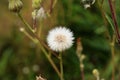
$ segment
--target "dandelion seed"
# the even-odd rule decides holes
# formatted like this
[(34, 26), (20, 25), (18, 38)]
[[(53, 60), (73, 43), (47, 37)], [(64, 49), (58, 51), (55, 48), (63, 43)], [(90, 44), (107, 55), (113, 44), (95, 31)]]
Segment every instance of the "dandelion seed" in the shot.
[(62, 51), (63, 51), (71, 47), (73, 43), (73, 38), (74, 40), (73, 35), (73, 33), (68, 29), (64, 27), (58, 27), (54, 29), (53, 29), (50, 31), (49, 32), (47, 39), (48, 45), (52, 50), (61, 52)]

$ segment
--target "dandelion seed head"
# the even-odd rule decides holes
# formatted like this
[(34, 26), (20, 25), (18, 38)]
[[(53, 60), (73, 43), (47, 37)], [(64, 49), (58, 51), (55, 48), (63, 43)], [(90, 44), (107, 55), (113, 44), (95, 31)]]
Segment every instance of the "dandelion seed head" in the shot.
[(71, 47), (73, 43), (73, 38), (74, 40), (73, 35), (73, 33), (68, 29), (64, 27), (57, 27), (57, 28), (50, 30), (47, 38), (48, 45), (52, 50), (61, 52), (62, 51), (63, 51)]

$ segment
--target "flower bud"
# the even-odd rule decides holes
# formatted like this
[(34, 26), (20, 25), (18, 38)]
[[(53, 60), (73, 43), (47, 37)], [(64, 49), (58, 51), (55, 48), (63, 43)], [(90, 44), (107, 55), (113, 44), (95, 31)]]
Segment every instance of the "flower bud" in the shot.
[(39, 9), (41, 5), (42, 0), (33, 0), (32, 3), (32, 7), (35, 9)]
[(36, 19), (37, 11), (35, 9), (32, 13), (32, 18), (35, 19)]
[(22, 9), (23, 5), (22, 1), (20, 0), (9, 0), (9, 10), (13, 12), (18, 12)]
[(76, 52), (78, 57), (80, 57), (83, 49), (81, 39), (79, 37), (76, 42), (77, 43), (77, 47)]
[(81, 61), (82, 61), (87, 57), (83, 54), (82, 53), (80, 57)]
[(98, 77), (99, 75), (99, 71), (96, 69), (94, 69), (93, 72), (92, 72), (95, 77)]

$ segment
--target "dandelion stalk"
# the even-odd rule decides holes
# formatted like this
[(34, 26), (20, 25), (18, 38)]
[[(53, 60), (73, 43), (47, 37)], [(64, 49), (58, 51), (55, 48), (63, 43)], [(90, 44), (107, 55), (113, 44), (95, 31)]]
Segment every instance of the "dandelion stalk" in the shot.
[[(18, 15), (20, 17), (21, 20), (25, 24), (26, 27), (28, 27), (33, 32), (34, 36), (39, 42), (41, 49), (52, 66), (60, 78), (61, 76), (60, 72), (59, 71), (55, 64), (49, 55), (48, 54), (44, 47), (46, 47), (46, 45), (44, 43), (42, 43), (42, 41), (39, 39), (39, 37), (38, 37), (34, 33), (30, 25), (24, 20), (24, 18), (21, 16), (21, 14), (18, 13)], [(29, 37), (32, 41), (35, 41), (31, 37)], [(41, 43), (43, 44), (43, 46), (41, 46)], [(25, 33), (28, 36), (28, 34)], [(43, 46), (45, 46), (43, 47)], [(29, 35), (30, 36), (30, 35)], [(48, 48), (47, 48), (48, 49)]]
[(62, 52), (59, 53), (60, 65), (61, 76), (60, 80), (64, 80), (63, 74), (64, 76), (63, 71), (63, 65), (62, 56)]
[(48, 56), (48, 54), (42, 46), (41, 47), (41, 48), (48, 60), (58, 75), (60, 78), (61, 76), (61, 75), (58, 69), (53, 61), (50, 56), (49, 54)]

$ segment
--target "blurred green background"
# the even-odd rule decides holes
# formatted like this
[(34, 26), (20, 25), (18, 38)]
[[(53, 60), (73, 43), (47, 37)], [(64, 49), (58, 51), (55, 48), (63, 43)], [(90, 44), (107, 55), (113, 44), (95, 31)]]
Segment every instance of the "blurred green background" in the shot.
[[(83, 47), (83, 54), (87, 55), (85, 61), (84, 59), (85, 69), (85, 80), (94, 80), (94, 76), (92, 74), (92, 70), (95, 68), (99, 69), (101, 78), (105, 78), (105, 80), (110, 80), (112, 72), (112, 68), (111, 55), (110, 47), (107, 35), (106, 36), (107, 30), (109, 30), (109, 34), (112, 35), (113, 31), (109, 23), (107, 23), (107, 27), (104, 23), (104, 22), (97, 0), (94, 5), (91, 5), (91, 8), (85, 9), (81, 3), (80, 4), (80, 0), (58, 0), (58, 1), (51, 15), (52, 17), (47, 19), (44, 23), (44, 29), (46, 31), (42, 34), (46, 36), (49, 28), (50, 29), (56, 26), (64, 26), (68, 27), (74, 32), (75, 40), (80, 36)], [(13, 13), (8, 10), (8, 0), (1, 0), (0, 5), (0, 80), (35, 80), (36, 76), (40, 75), (44, 77), (48, 80), (59, 80), (58, 76), (57, 75), (44, 55), (39, 48), (38, 45), (34, 44), (29, 38), (19, 31), (19, 27), (24, 27), (24, 26), (16, 14)], [(65, 75), (65, 80), (81, 80), (81, 75), (79, 65), (79, 60), (76, 55), (76, 42), (75, 42), (72, 48), (66, 51), (63, 56), (64, 71)], [(31, 26), (32, 24), (32, 20), (31, 16), (32, 8), (31, 6), (32, 2), (31, 0), (24, 0), (23, 2), (24, 4), (23, 8), (21, 12), (24, 17), (28, 22)], [(116, 43), (115, 50), (115, 80), (119, 80), (120, 74), (120, 47)], [(118, 23), (120, 24), (120, 5), (119, 7), (120, 1), (116, 0), (116, 10)], [(104, 3), (104, 11), (111, 17), (109, 6), (107, 0), (105, 0)], [(49, 1), (51, 0), (45, 0), (46, 3), (43, 5), (47, 8), (45, 9), (49, 8)], [(55, 57), (53, 55), (53, 58), (59, 66), (59, 64)]]

